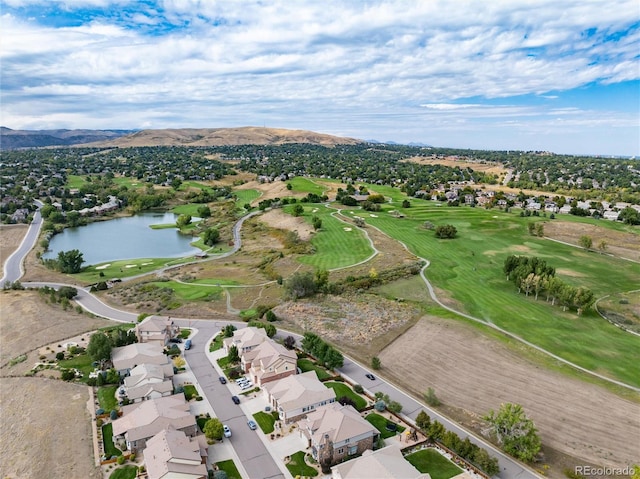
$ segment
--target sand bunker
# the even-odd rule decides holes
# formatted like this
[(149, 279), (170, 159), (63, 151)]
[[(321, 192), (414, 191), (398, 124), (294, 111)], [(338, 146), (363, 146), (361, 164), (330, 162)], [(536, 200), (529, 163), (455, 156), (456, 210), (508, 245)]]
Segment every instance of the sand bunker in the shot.
[(94, 268), (97, 270), (102, 270), (107, 268), (112, 265), (110, 264), (104, 264), (106, 265), (102, 265)]
[(352, 231), (352, 228), (348, 227), (344, 227), (344, 229), (343, 227), (344, 231)]

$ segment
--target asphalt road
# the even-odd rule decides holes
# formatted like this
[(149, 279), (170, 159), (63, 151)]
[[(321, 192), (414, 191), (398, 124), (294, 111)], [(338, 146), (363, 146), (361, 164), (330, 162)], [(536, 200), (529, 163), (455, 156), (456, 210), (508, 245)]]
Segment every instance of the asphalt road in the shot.
[[(250, 478), (283, 478), (284, 476), (258, 436), (256, 431), (251, 431), (246, 424), (247, 418), (239, 407), (231, 401), (231, 394), (227, 387), (219, 383), (217, 374), (207, 358), (205, 349), (207, 341), (225, 325), (227, 321), (202, 320), (183, 318), (173, 318), (179, 326), (197, 328), (198, 332), (193, 339), (193, 348), (185, 353), (185, 357), (202, 391), (214, 410), (217, 417), (233, 431), (230, 441)], [(496, 477), (503, 479), (540, 479), (539, 475), (434, 411), (414, 399), (394, 386), (377, 377), (373, 382), (364, 376), (370, 371), (345, 356), (344, 366), (338, 371), (373, 393), (380, 391), (403, 405), (403, 414), (413, 420), (422, 409), (426, 410), (432, 419), (437, 419), (449, 430), (456, 432), (462, 439), (469, 437), (471, 441), (487, 449), (498, 458), (502, 470)], [(42, 220), (38, 210), (22, 244), (8, 259), (5, 265), (2, 282), (19, 280), (22, 275), (22, 261), (37, 240)], [(78, 290), (75, 301), (88, 311), (98, 316), (121, 322), (136, 322), (138, 314), (116, 309), (104, 303), (86, 290), (69, 284)], [(27, 287), (35, 287), (48, 286), (56, 288), (65, 285), (61, 284), (32, 282), (23, 284)], [(239, 224), (234, 229), (234, 238), (239, 249)], [(281, 330), (279, 336), (293, 335), (298, 341), (301, 336)]]

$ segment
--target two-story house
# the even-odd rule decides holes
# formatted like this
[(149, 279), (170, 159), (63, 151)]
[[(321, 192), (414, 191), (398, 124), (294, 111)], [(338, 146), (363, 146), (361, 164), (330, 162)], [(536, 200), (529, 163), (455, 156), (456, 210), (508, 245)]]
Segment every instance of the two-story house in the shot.
[(157, 342), (150, 343), (136, 343), (112, 349), (111, 358), (113, 366), (122, 377), (128, 375), (133, 368), (139, 365), (146, 364), (154, 364), (162, 366), (170, 364), (170, 360), (163, 352), (163, 346)]
[(251, 326), (234, 331), (233, 337), (223, 339), (223, 346), (225, 351), (228, 355), (229, 350), (232, 346), (236, 347), (240, 356), (256, 347), (260, 344), (269, 339), (264, 329)]
[(169, 363), (163, 365), (151, 364), (142, 364), (135, 367), (130, 371), (130, 375), (124, 379), (123, 389), (126, 396), (131, 402), (135, 403), (151, 399), (167, 396), (173, 394), (173, 385), (172, 378), (174, 374), (173, 365)]
[(378, 479), (432, 479), (428, 473), (421, 473), (410, 463), (403, 457), (402, 453), (397, 445), (391, 445), (374, 451), (370, 450), (365, 451), (362, 456), (331, 467), (332, 472), (331, 479), (368, 479), (374, 477)]
[(144, 461), (148, 479), (170, 479), (174, 478), (187, 479), (206, 479), (208, 475), (206, 464), (206, 444), (201, 445), (197, 440), (193, 440), (186, 436), (184, 432), (175, 430), (163, 430), (148, 440), (144, 455)]
[(136, 325), (136, 335), (140, 343), (157, 342), (164, 346), (168, 344), (171, 339), (176, 337), (180, 331), (179, 327), (169, 318), (165, 318), (157, 316), (149, 316)]
[(327, 387), (319, 380), (315, 371), (309, 371), (304, 373), (288, 376), (282, 379), (264, 384), (263, 390), (269, 403), (279, 414), (279, 419), (288, 423), (301, 419), (305, 415), (319, 407), (335, 402), (335, 393), (333, 389)]
[(265, 383), (283, 378), (297, 373), (297, 357), (296, 353), (269, 339), (261, 343), (250, 351), (246, 352), (241, 355), (241, 364), (244, 371), (250, 374), (252, 381), (258, 386), (262, 387)]

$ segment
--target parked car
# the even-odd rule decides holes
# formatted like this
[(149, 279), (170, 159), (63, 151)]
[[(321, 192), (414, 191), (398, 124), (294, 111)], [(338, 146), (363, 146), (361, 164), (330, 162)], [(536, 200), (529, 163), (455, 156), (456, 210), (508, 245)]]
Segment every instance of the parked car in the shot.
[(374, 375), (370, 373), (367, 373), (365, 376), (369, 379), (373, 381), (374, 380), (376, 379)]
[(238, 396), (232, 396), (232, 401), (236, 404), (240, 404), (240, 398), (239, 400)]
[(169, 342), (172, 343), (182, 343), (182, 339), (178, 337), (177, 338), (173, 338), (169, 339)]
[(226, 425), (223, 425), (224, 437), (229, 438), (231, 437), (231, 432), (230, 428)]
[(192, 343), (190, 339), (187, 339), (184, 346), (184, 349), (187, 350), (191, 349)]
[(239, 385), (240, 383), (248, 381), (248, 379), (247, 378), (243, 376), (243, 377), (236, 379), (235, 382)]
[(256, 430), (257, 426), (256, 422), (252, 420), (249, 420), (247, 424), (251, 430)]
[(222, 384), (226, 384), (227, 382), (226, 378), (224, 376), (220, 376), (219, 379), (220, 383)]
[(240, 388), (243, 391), (249, 389), (254, 386), (253, 385), (253, 384), (249, 382), (241, 385)]

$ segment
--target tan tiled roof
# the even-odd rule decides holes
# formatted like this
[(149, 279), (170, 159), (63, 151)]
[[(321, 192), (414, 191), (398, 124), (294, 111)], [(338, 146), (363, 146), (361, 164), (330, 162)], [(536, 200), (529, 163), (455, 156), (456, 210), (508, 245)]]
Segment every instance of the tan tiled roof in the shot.
[(251, 347), (252, 348), (267, 340), (268, 338), (264, 329), (251, 326), (243, 328), (234, 331), (233, 337), (224, 339), (223, 344), (227, 347), (235, 345), (240, 353), (242, 353), (242, 349)]
[(138, 386), (145, 383), (154, 382), (162, 382), (164, 379), (173, 377), (174, 373), (172, 364), (168, 363), (163, 365), (144, 363), (146, 364), (141, 364), (131, 369), (129, 376), (124, 379), (124, 385), (128, 388)]
[(113, 348), (111, 357), (113, 365), (116, 370), (122, 370), (132, 368), (141, 364), (165, 364), (169, 363), (168, 357), (164, 354), (162, 345), (157, 343), (136, 343), (125, 346)]
[(182, 431), (170, 430), (162, 430), (148, 441), (144, 454), (144, 460), (149, 479), (159, 479), (170, 473), (174, 474), (178, 477), (186, 479), (204, 478), (207, 474), (206, 464), (201, 464), (200, 446), (197, 440), (190, 440)]
[(333, 443), (338, 443), (349, 439), (368, 434), (372, 436), (378, 433), (377, 429), (364, 419), (360, 415), (352, 406), (348, 405), (343, 406), (338, 403), (332, 403), (332, 404), (319, 408), (308, 414), (306, 419), (299, 421), (299, 427), (311, 437), (314, 444), (320, 444), (326, 434)]
[(293, 375), (264, 385), (264, 387), (271, 396), (277, 400), (278, 404), (285, 412), (332, 399), (335, 399), (335, 393), (333, 389), (325, 387), (323, 383), (319, 381), (315, 371), (309, 371), (302, 374)]
[(243, 354), (242, 357), (245, 362), (251, 362), (253, 367), (254, 366), (260, 365), (262, 369), (268, 369), (268, 367), (273, 366), (279, 360), (296, 363), (297, 359), (297, 356), (295, 352), (287, 349), (279, 344), (271, 340), (267, 340), (260, 344), (250, 351)]
[(128, 441), (133, 441), (153, 436), (163, 429), (182, 429), (196, 424), (195, 418), (190, 412), (188, 403), (185, 401), (184, 394), (177, 394), (122, 407), (123, 416), (113, 422), (113, 436), (125, 434)]
[(332, 479), (370, 479), (375, 477), (377, 479), (430, 479), (429, 473), (421, 473), (404, 458), (399, 448), (395, 445), (391, 445), (374, 451), (368, 450), (363, 453), (361, 457), (354, 459), (332, 467)]
[(166, 396), (173, 391), (173, 385), (172, 380), (168, 379), (161, 382), (148, 383), (139, 385), (135, 387), (126, 388), (126, 395), (129, 400), (134, 402), (138, 399), (144, 398), (148, 398), (152, 393), (156, 392), (162, 396)]
[(168, 326), (170, 326), (174, 323), (170, 319), (157, 316), (149, 316), (140, 323), (136, 325), (137, 331), (156, 332), (164, 332)]

